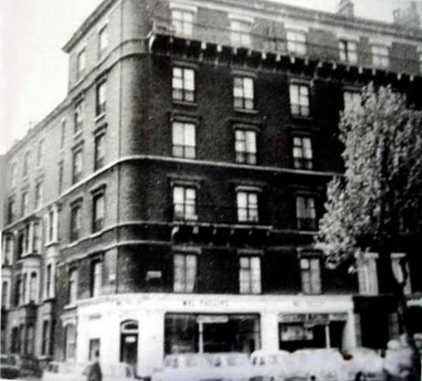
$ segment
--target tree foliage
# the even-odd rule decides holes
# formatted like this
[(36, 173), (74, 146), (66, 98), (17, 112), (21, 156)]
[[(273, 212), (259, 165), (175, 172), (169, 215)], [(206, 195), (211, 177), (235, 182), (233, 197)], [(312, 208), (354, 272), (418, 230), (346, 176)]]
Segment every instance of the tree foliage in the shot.
[(338, 176), (329, 183), (327, 194), (326, 212), (320, 223), (320, 229), (317, 239), (317, 247), (321, 249), (327, 257), (327, 262), (334, 266), (348, 259), (352, 258), (370, 242), (371, 248), (390, 244), (405, 232), (421, 233), (422, 180), (422, 114), (408, 106), (406, 97), (393, 91), (390, 87), (375, 90), (372, 84), (362, 90), (361, 104), (355, 104), (342, 113), (339, 127), (341, 141), (344, 145), (343, 157), (345, 165), (345, 176)]

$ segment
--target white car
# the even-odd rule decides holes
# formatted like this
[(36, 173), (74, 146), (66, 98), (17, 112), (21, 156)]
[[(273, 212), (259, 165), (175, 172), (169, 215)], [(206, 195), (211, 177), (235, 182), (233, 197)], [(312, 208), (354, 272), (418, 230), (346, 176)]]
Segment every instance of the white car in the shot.
[[(85, 364), (65, 362), (56, 362), (54, 361), (49, 363), (43, 373), (42, 380), (45, 381), (78, 381), (85, 380), (84, 370), (89, 366), (89, 364)], [(124, 363), (112, 364), (102, 364), (100, 361), (100, 365), (103, 376), (103, 381), (111, 381), (132, 380), (136, 379), (134, 371), (132, 367)]]
[(312, 379), (314, 376), (316, 380), (333, 381), (348, 381), (348, 375), (345, 362), (342, 355), (336, 349), (308, 349), (306, 350), (300, 350), (293, 353), (291, 357), (292, 359), (292, 373), (289, 378)]
[(164, 360), (163, 367), (160, 369), (155, 370), (152, 376), (152, 381), (200, 381), (212, 379), (211, 375), (213, 370), (205, 356), (201, 354), (195, 354), (174, 354), (166, 356)]
[(384, 380), (385, 375), (383, 369), (383, 359), (375, 350), (367, 348), (362, 347), (358, 347), (350, 350), (345, 357), (346, 358), (345, 362), (349, 380), (355, 380), (356, 376), (359, 372), (363, 375), (364, 379), (370, 381), (380, 381)]
[(288, 369), (291, 365), (290, 360), (289, 362), (291, 356), (289, 352), (285, 351), (267, 351), (259, 350), (252, 353), (250, 357), (250, 361), (251, 365), (254, 369), (254, 374), (252, 378), (255, 380), (265, 381), (276, 380), (284, 380), (284, 379), (288, 373)]
[(217, 353), (215, 354), (208, 354), (207, 358), (212, 368), (212, 379), (215, 380), (242, 381), (247, 381), (257, 374), (256, 368), (251, 365), (247, 354), (243, 353)]

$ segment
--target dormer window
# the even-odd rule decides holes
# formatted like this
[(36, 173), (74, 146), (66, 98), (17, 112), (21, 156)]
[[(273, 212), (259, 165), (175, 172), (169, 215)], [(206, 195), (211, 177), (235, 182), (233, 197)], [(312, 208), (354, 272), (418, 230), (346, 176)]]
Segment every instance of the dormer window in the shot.
[(355, 41), (341, 40), (339, 41), (340, 59), (340, 60), (345, 63), (352, 64), (357, 64), (357, 44)]
[(193, 9), (175, 8), (176, 9), (172, 9), (171, 16), (172, 25), (175, 34), (181, 36), (191, 38), (193, 35), (193, 25), (195, 13)]
[(372, 47), (372, 51), (373, 65), (379, 68), (383, 68), (384, 69), (388, 68), (390, 63), (389, 54), (389, 50), (387, 46), (379, 45), (375, 45), (373, 46)]
[(289, 52), (296, 55), (306, 55), (307, 51), (306, 42), (306, 33), (303, 31), (292, 30), (288, 30), (286, 34), (287, 40), (287, 48), (288, 52)]
[(231, 40), (233, 45), (239, 47), (250, 47), (252, 43), (251, 35), (252, 27), (252, 23), (250, 20), (236, 19), (231, 19)]

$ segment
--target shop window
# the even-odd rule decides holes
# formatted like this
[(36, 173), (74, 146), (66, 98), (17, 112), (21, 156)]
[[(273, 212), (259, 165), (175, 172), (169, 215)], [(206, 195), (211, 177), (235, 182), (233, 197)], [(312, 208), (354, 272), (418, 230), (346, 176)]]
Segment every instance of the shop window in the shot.
[(253, 78), (247, 77), (235, 77), (234, 80), (233, 94), (234, 96), (234, 105), (235, 109), (254, 110), (254, 82)]
[(90, 295), (91, 297), (95, 297), (101, 295), (102, 287), (103, 264), (101, 260), (96, 260), (91, 263), (91, 276)]
[(65, 336), (64, 355), (64, 359), (67, 360), (72, 360), (75, 358), (76, 352), (76, 330), (75, 325), (71, 324), (69, 324), (65, 326)]
[(389, 67), (390, 61), (389, 54), (389, 50), (387, 46), (378, 45), (374, 45), (373, 47), (372, 45), (372, 51), (373, 65), (379, 68), (386, 69)]
[(252, 41), (251, 37), (252, 27), (252, 23), (248, 21), (244, 20), (233, 19), (231, 22), (231, 41), (234, 46), (239, 47), (245, 47), (247, 48), (251, 47)]
[(291, 114), (294, 116), (308, 117), (310, 114), (310, 90), (308, 85), (291, 84), (289, 88), (290, 96), (290, 100)]
[(311, 138), (307, 137), (295, 136), (293, 139), (293, 147), (294, 169), (302, 169), (311, 170), (313, 167), (313, 157), (312, 142)]
[(340, 40), (339, 42), (340, 60), (343, 62), (350, 64), (357, 64), (357, 43), (353, 41), (345, 40)]
[(173, 198), (174, 216), (176, 219), (191, 220), (197, 220), (196, 195), (196, 188), (192, 187), (176, 186), (173, 189)]
[(240, 264), (240, 271), (239, 275), (240, 287), (240, 294), (257, 294), (261, 293), (261, 258), (257, 256), (245, 256), (239, 258)]
[(298, 55), (304, 55), (307, 53), (306, 38), (306, 33), (301, 31), (297, 31), (289, 30), (286, 32), (287, 42), (287, 50), (291, 53)]
[(316, 211), (315, 200), (313, 197), (305, 196), (297, 196), (296, 199), (296, 208), (297, 226), (298, 230), (307, 231), (315, 231), (318, 229)]
[(197, 256), (194, 254), (174, 254), (174, 292), (181, 292), (190, 293), (194, 291), (196, 282), (197, 262)]
[(356, 91), (344, 91), (343, 95), (344, 105), (344, 109), (345, 111), (354, 109), (355, 108), (361, 105), (362, 101), (362, 100), (360, 92)]
[(176, 35), (178, 35), (189, 38), (193, 36), (194, 12), (182, 9), (173, 9), (171, 13), (172, 26)]
[(240, 190), (237, 193), (237, 206), (238, 222), (258, 222), (259, 218), (258, 211), (258, 191)]
[(172, 88), (172, 94), (173, 100), (189, 102), (195, 102), (195, 72), (193, 69), (181, 67), (173, 67)]
[(317, 294), (321, 293), (322, 289), (321, 284), (321, 262), (319, 258), (300, 258), (300, 264), (302, 283), (302, 289), (304, 293), (311, 294)]
[(196, 155), (196, 127), (194, 123), (173, 122), (172, 127), (172, 151), (174, 157), (187, 158), (194, 159)]
[(257, 163), (257, 135), (256, 131), (240, 129), (235, 129), (235, 142), (236, 162), (243, 164), (249, 164), (253, 165)]

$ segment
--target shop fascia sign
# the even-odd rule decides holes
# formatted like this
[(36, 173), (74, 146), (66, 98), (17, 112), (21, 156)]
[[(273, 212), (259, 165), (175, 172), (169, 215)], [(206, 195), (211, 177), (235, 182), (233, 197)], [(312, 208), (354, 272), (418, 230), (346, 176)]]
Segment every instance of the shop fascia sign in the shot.
[(228, 323), (229, 319), (228, 316), (224, 315), (202, 315), (197, 317), (197, 323), (207, 324), (221, 324)]
[(347, 321), (347, 313), (334, 313), (330, 314), (324, 313), (306, 313), (304, 314), (280, 314), (278, 319), (280, 323), (301, 323), (306, 326), (323, 325), (327, 325), (331, 321)]

